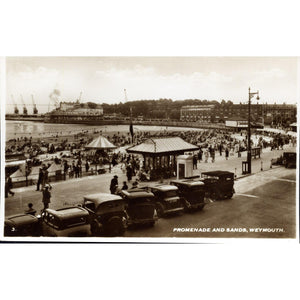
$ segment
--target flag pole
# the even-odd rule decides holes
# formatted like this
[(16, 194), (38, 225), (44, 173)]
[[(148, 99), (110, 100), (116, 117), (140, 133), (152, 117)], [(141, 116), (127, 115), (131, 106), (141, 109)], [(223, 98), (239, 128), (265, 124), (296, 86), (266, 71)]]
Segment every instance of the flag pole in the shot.
[[(132, 116), (132, 107), (130, 104), (130, 122), (129, 131), (131, 135), (132, 145), (133, 143), (133, 139), (134, 135), (133, 131)], [(127, 103), (128, 102), (126, 89), (124, 89), (125, 99), (125, 103)]]

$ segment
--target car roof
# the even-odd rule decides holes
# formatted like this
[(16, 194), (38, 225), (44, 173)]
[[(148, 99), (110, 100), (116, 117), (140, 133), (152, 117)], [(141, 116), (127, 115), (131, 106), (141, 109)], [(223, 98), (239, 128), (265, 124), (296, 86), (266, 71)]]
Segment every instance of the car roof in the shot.
[(212, 176), (216, 176), (229, 175), (233, 175), (233, 173), (228, 171), (227, 171), (215, 170), (217, 171), (202, 172), (202, 174)]
[(91, 201), (97, 205), (101, 204), (105, 202), (112, 201), (122, 201), (123, 199), (119, 196), (114, 194), (102, 193), (95, 193), (97, 194), (92, 194), (84, 196), (84, 200), (89, 201)]
[(17, 214), (19, 215), (14, 215), (10, 216), (5, 219), (5, 222), (8, 223), (12, 224), (13, 226), (24, 225), (38, 222), (38, 218), (32, 215), (28, 214)]
[(203, 186), (204, 184), (205, 183), (199, 180), (187, 179), (183, 179), (181, 180), (174, 180), (170, 182), (172, 182), (181, 184), (189, 186)]
[(44, 210), (63, 219), (65, 218), (74, 217), (79, 217), (84, 216), (89, 214), (88, 211), (81, 207), (77, 206), (73, 206), (71, 207), (66, 207), (59, 209), (55, 210), (51, 209), (48, 209)]
[(153, 189), (161, 191), (167, 191), (178, 190), (178, 188), (177, 187), (173, 185), (162, 184), (158, 184), (156, 185), (151, 187), (151, 189)]
[(132, 199), (142, 198), (149, 197), (154, 197), (154, 194), (150, 192), (140, 189), (136, 188), (138, 189), (126, 190), (128, 191), (122, 191), (122, 194), (126, 196), (127, 198)]

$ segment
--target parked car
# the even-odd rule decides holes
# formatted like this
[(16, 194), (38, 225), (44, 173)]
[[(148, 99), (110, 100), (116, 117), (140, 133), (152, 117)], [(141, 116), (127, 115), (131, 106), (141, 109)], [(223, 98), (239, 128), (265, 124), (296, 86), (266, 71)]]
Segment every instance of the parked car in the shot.
[(10, 216), (6, 218), (5, 217), (4, 230), (4, 236), (23, 236), (41, 236), (42, 234), (41, 229), (40, 220), (38, 217), (28, 214), (19, 214), (17, 215)]
[(296, 158), (297, 160), (296, 152), (284, 152), (283, 155), (283, 164), (285, 167), (286, 168), (296, 168)]
[(177, 187), (173, 185), (162, 184), (158, 184), (150, 188), (150, 191), (154, 194), (155, 198), (155, 205), (158, 217), (162, 217), (167, 214), (183, 212), (184, 211), (184, 207), (181, 200), (179, 196), (179, 192)]
[(102, 193), (98, 193), (96, 194), (88, 195), (84, 197), (83, 207), (89, 212), (90, 216), (90, 226), (92, 235), (97, 236), (123, 236), (127, 226), (127, 218), (125, 210), (125, 202), (120, 196), (112, 194)]
[(45, 209), (42, 213), (42, 228), (44, 236), (57, 237), (67, 237), (88, 236), (91, 234), (90, 231), (89, 214), (87, 210), (81, 207), (75, 206), (65, 207), (57, 210), (49, 209)]
[(122, 198), (126, 201), (126, 205), (127, 221), (128, 226), (137, 225), (148, 225), (153, 226), (158, 218), (157, 213), (155, 207), (155, 199), (154, 194), (150, 192), (143, 189), (136, 188), (125, 191), (121, 191)]
[(234, 173), (226, 171), (221, 171), (217, 171), (203, 172), (202, 175), (202, 181), (204, 182), (205, 186), (206, 196), (212, 199), (217, 200), (228, 199), (232, 198), (233, 195), (235, 191), (234, 190)]
[(196, 210), (202, 210), (205, 205), (206, 205), (205, 200), (205, 185), (202, 181), (194, 179), (182, 179), (180, 180), (175, 180), (171, 181), (171, 184), (175, 186), (179, 189), (179, 194), (181, 198), (184, 205), (185, 210), (189, 211)]

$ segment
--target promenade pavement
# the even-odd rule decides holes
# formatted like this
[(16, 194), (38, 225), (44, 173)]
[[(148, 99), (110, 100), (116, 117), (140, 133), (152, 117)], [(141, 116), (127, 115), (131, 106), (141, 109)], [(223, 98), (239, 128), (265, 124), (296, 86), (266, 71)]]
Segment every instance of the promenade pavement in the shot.
[[(113, 167), (111, 173), (90, 176), (52, 183), (51, 198), (50, 208), (56, 209), (65, 206), (78, 204), (82, 202), (84, 195), (96, 193), (109, 193), (110, 182), (114, 174), (118, 176), (119, 187), (122, 186), (123, 181), (127, 181), (126, 175), (121, 169), (119, 165)], [(42, 200), (42, 194), (40, 191), (36, 191), (36, 186), (29, 186), (26, 187), (12, 189), (16, 194), (5, 199), (5, 216), (7, 216), (24, 212), (27, 208), (28, 203), (33, 203), (33, 207), (39, 212), (43, 207)], [(208, 163), (201, 162), (197, 164), (197, 168), (194, 172), (194, 175), (200, 175), (200, 173), (205, 171), (222, 170), (230, 171), (236, 174), (236, 178), (242, 177), (242, 161), (245, 161), (247, 153), (243, 152), (241, 157), (237, 157), (237, 154), (230, 156), (228, 160), (225, 159), (225, 152), (221, 157), (217, 151), (215, 161), (213, 164), (210, 158)], [(266, 171), (270, 170), (271, 160), (280, 156), (285, 151), (292, 151), (296, 149), (285, 145), (283, 150), (274, 150), (272, 151), (268, 148), (264, 149), (261, 158), (253, 159), (252, 162), (252, 174), (260, 173), (268, 175)], [(260, 171), (262, 167), (264, 171)], [(131, 183), (127, 184), (131, 187)], [(150, 185), (154, 183), (150, 181)]]

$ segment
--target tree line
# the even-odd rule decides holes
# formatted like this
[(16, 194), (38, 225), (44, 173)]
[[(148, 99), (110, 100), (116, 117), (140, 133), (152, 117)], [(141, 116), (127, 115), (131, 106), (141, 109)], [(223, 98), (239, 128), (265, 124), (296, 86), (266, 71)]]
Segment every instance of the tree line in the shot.
[(222, 106), (233, 105), (233, 101), (228, 101), (222, 100), (221, 103), (215, 100), (204, 100), (194, 99), (178, 100), (174, 101), (171, 99), (161, 99), (157, 100), (137, 100), (124, 103), (112, 104), (103, 103), (102, 106), (105, 114), (120, 114), (126, 117), (130, 117), (130, 109), (132, 112), (132, 117), (137, 118), (135, 117), (142, 116), (148, 119), (169, 119), (180, 120), (180, 110), (182, 106), (191, 105), (213, 105), (217, 106), (220, 105)]

